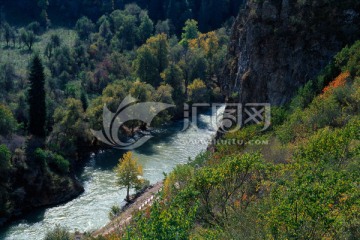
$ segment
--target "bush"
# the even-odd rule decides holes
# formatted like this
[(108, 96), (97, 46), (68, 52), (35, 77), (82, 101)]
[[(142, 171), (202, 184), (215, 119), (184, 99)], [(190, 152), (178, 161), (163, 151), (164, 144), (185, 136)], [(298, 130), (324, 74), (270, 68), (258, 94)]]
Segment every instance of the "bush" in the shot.
[(51, 231), (47, 232), (46, 236), (45, 236), (44, 240), (72, 240), (71, 235), (66, 228), (62, 227), (58, 225)]
[(359, 239), (359, 222), (360, 218), (358, 201), (359, 193), (357, 183), (360, 176), (358, 158), (360, 152), (354, 141), (359, 137), (358, 130), (360, 126), (358, 120), (352, 120), (349, 124), (340, 129), (332, 130), (328, 128), (322, 129), (317, 132), (304, 144), (296, 151), (291, 166), (286, 168), (283, 178), (278, 179), (271, 193), (273, 201), (270, 213), (267, 217), (275, 239), (321, 239), (325, 236), (329, 239)]
[(121, 208), (119, 206), (113, 205), (115, 206), (112, 206), (110, 211), (109, 214), (109, 219), (112, 220), (116, 218), (121, 212)]
[(68, 173), (69, 171), (70, 165), (69, 161), (65, 159), (61, 156), (50, 151), (44, 150), (39, 148), (35, 150), (35, 157), (42, 162), (49, 165), (51, 169), (52, 169), (60, 173)]

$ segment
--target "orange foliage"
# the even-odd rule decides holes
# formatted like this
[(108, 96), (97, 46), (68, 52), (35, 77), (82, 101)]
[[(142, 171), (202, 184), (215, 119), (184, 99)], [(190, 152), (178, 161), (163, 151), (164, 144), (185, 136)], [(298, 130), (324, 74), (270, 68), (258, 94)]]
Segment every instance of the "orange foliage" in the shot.
[(345, 85), (347, 80), (350, 76), (350, 73), (347, 71), (342, 73), (331, 82), (330, 83), (330, 84), (323, 89), (323, 93), (325, 93), (337, 88)]
[(202, 48), (205, 52), (206, 54), (211, 56), (215, 54), (219, 47), (219, 40), (215, 32), (213, 31), (208, 33), (199, 35), (198, 38), (189, 40), (189, 48), (193, 50), (195, 49)]

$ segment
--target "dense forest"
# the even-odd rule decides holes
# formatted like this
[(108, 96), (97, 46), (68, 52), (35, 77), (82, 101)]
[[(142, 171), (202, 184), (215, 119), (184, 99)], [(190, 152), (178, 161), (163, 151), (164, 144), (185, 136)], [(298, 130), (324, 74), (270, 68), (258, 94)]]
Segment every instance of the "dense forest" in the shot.
[[(35, 1), (13, 0), (0, 3), (0, 225), (8, 223), (35, 209), (63, 203), (75, 198), (85, 191), (76, 174), (91, 153), (108, 148), (91, 135), (91, 129), (102, 130), (105, 105), (111, 112), (116, 112), (120, 104), (129, 94), (142, 102), (161, 102), (177, 106), (157, 114), (151, 125), (152, 128), (167, 128), (167, 123), (184, 118), (184, 104), (217, 102), (242, 103), (246, 101), (271, 102), (271, 127), (262, 132), (263, 124), (245, 126), (239, 130), (216, 134), (216, 141), (206, 151), (166, 175), (152, 205), (134, 212), (129, 223), (104, 236), (96, 236), (92, 233), (80, 234), (83, 239), (315, 239), (360, 239), (360, 134), (360, 41), (359, 37), (360, 5), (357, 1), (318, 0), (314, 1), (240, 0), (209, 1), (181, 0), (66, 0), (39, 0)], [(126, 202), (131, 203), (130, 189), (134, 188), (139, 195), (149, 187), (149, 182), (139, 178), (144, 172), (130, 151), (123, 155), (114, 171), (119, 179), (117, 183), (127, 189)], [(140, 121), (134, 120), (124, 123), (116, 133), (120, 139), (128, 141), (150, 127)], [(74, 239), (73, 230), (54, 225), (54, 230), (49, 230), (45, 239)], [(111, 221), (119, 220), (126, 209), (114, 206), (109, 213)]]
[[(7, 1), (1, 4), (3, 7), (2, 16), (17, 22), (36, 20), (47, 25), (53, 24), (71, 26), (78, 19), (84, 15), (94, 21), (103, 15), (108, 15), (116, 9), (123, 9), (127, 4), (135, 2), (131, 0), (100, 0), (96, 1), (82, 0), (68, 0), (64, 1), (52, 0), (37, 0), (36, 8), (33, 1), (14, 0), (16, 1)], [(174, 0), (137, 0), (136, 3), (142, 8), (147, 10), (151, 19), (153, 20), (155, 24), (159, 21), (169, 20), (174, 31), (179, 34), (186, 20), (191, 19), (198, 20), (200, 31), (205, 32), (219, 28), (231, 17), (236, 17), (243, 0), (235, 0), (217, 1), (213, 0), (203, 1), (188, 0), (190, 1)], [(15, 16), (14, 12), (23, 12), (21, 20)]]

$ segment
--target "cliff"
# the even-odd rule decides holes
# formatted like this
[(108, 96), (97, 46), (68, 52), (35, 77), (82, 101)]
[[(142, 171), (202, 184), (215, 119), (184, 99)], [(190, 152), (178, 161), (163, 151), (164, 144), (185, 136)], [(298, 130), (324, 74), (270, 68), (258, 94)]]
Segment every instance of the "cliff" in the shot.
[(273, 105), (283, 105), (289, 102), (300, 87), (313, 78), (326, 66), (334, 55), (346, 45), (352, 43), (359, 38), (360, 8), (360, 1), (310, 0), (299, 1), (289, 0), (249, 0), (246, 5), (240, 12), (233, 27), (233, 31), (228, 56), (228, 63), (224, 71), (224, 77), (221, 83), (224, 93), (233, 101), (242, 103), (267, 102)]

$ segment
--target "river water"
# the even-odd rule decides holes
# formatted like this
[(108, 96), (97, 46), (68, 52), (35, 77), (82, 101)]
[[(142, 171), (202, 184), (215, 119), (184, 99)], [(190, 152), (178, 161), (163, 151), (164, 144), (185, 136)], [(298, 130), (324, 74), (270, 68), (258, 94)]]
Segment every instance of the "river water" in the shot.
[[(21, 219), (4, 228), (0, 229), (0, 239), (11, 240), (42, 240), (47, 231), (52, 229), (57, 224), (65, 227), (72, 231), (78, 230), (83, 232), (97, 229), (105, 225), (109, 222), (108, 215), (110, 209), (113, 205), (124, 206), (125, 190), (120, 190), (116, 183), (116, 179), (113, 169), (124, 152), (119, 150), (107, 150), (90, 157), (85, 166), (78, 175), (84, 185), (85, 192), (77, 198), (64, 204), (49, 208), (40, 209), (25, 216)], [(144, 177), (149, 180), (152, 184), (164, 179), (164, 173), (169, 173), (177, 164), (184, 164), (206, 149), (208, 144), (216, 132), (216, 116), (222, 112), (225, 108), (220, 108), (217, 113), (208, 112), (203, 114), (199, 114), (197, 126), (192, 126), (185, 131), (181, 131), (184, 125), (184, 121), (179, 121), (171, 124), (161, 131), (153, 138), (143, 146), (135, 150), (134, 154), (138, 159), (144, 170)]]

